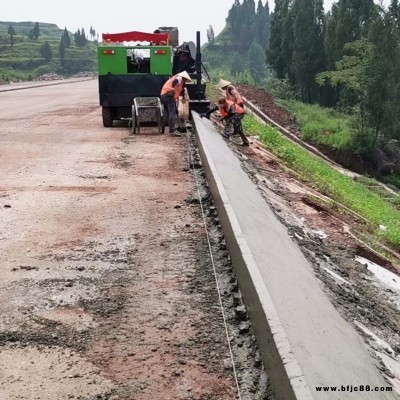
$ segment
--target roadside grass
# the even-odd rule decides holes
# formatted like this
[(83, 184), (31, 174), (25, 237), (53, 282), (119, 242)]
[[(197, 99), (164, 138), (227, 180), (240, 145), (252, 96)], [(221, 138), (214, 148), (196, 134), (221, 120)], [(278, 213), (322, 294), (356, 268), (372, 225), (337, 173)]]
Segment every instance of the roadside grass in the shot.
[[(246, 114), (243, 124), (247, 134), (258, 136), (267, 149), (280, 158), (284, 164), (300, 175), (304, 181), (310, 184), (319, 191), (364, 217), (374, 226), (374, 235), (384, 239), (396, 248), (400, 248), (400, 213), (390, 201), (384, 199), (366, 186), (371, 180), (355, 181), (349, 177), (343, 175), (328, 165), (324, 161), (309, 153), (280, 134), (276, 128), (258, 123), (252, 116)], [(379, 229), (380, 225), (387, 228)]]
[(353, 133), (351, 128), (350, 117), (344, 114), (339, 113), (333, 109), (329, 108), (325, 108), (317, 105), (306, 104), (299, 101), (287, 100), (280, 100), (279, 104), (290, 112), (294, 116), (295, 120), (301, 131), (301, 138), (305, 141), (311, 143), (325, 145), (337, 149), (343, 150), (352, 148), (353, 138)]

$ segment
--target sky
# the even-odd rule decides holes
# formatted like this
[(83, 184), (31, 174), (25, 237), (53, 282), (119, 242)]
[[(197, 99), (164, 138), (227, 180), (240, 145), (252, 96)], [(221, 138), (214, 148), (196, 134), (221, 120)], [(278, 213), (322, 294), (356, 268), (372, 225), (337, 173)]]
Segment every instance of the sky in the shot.
[[(225, 20), (235, 0), (115, 0), (105, 6), (105, 1), (83, 0), (69, 0), (65, 1), (43, 0), (36, 1), (28, 0), (15, 0), (7, 2), (7, 7), (2, 7), (1, 16), (2, 21), (18, 22), (23, 21), (54, 23), (61, 29), (67, 28), (72, 33), (83, 27), (88, 35), (91, 25), (101, 37), (101, 33), (116, 33), (132, 31), (152, 32), (160, 26), (173, 26), (179, 28), (179, 42), (196, 41), (196, 31), (201, 31), (201, 43), (207, 42), (207, 30), (211, 24), (216, 35), (220, 34), (225, 25)], [(335, 0), (325, 0), (324, 8), (328, 11)], [(274, 0), (268, 0), (271, 12), (274, 7)], [(383, 0), (386, 4), (391, 0)], [(267, 0), (262, 0), (264, 5)], [(256, 6), (259, 0), (255, 0)]]

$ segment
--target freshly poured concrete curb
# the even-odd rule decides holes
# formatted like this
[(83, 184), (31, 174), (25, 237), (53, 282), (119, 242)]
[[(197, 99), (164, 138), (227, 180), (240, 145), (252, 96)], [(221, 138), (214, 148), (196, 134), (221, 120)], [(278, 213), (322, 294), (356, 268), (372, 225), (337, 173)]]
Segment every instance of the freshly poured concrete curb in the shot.
[[(243, 293), (264, 362), (270, 376), (272, 388), (278, 399), (309, 400), (313, 398), (308, 388), (301, 370), (291, 351), (290, 346), (271, 299), (256, 265), (250, 250), (243, 235), (235, 214), (214, 164), (213, 158), (196, 130), (201, 157), (210, 187), (229, 248), (242, 293)], [(197, 115), (193, 113), (195, 120)]]
[[(294, 400), (325, 399), (354, 399), (359, 394), (344, 392), (316, 392), (315, 386), (338, 386), (357, 385), (388, 386), (378, 371), (362, 339), (356, 332), (336, 311), (322, 290), (309, 264), (270, 209), (254, 185), (243, 171), (237, 158), (230, 150), (208, 120), (202, 119), (193, 112), (196, 129), (196, 135), (207, 178), (213, 195), (243, 296), (276, 399)], [(362, 399), (396, 399), (396, 393), (373, 393), (363, 391)]]

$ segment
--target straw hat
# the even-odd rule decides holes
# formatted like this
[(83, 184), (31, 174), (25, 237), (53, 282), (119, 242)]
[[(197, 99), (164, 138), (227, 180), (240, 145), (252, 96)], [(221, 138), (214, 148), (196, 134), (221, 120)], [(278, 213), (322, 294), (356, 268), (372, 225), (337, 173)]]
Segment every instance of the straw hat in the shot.
[(221, 79), (220, 80), (217, 86), (218, 88), (222, 89), (226, 87), (231, 84), (231, 82)]
[(183, 71), (181, 72), (176, 75), (183, 77), (181, 78), (185, 78), (187, 81), (191, 82), (192, 80), (189, 75), (186, 71)]

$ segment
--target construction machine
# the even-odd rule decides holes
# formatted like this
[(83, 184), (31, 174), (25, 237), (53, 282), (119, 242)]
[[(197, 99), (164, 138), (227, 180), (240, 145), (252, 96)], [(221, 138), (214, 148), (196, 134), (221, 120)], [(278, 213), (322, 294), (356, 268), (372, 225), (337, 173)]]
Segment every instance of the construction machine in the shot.
[[(100, 102), (104, 127), (111, 127), (116, 120), (129, 120), (136, 128), (140, 119), (138, 104), (154, 104), (154, 107), (160, 107), (158, 100), (162, 87), (169, 78), (179, 72), (186, 70), (189, 74), (193, 82), (188, 82), (186, 86), (189, 108), (186, 112), (196, 111), (200, 113), (206, 112), (210, 107), (210, 103), (205, 94), (206, 86), (201, 59), (200, 40), (200, 31), (196, 36), (196, 45), (192, 42), (177, 45), (178, 41), (178, 30), (174, 27), (161, 27), (153, 33), (135, 32), (137, 31), (102, 35), (103, 42), (98, 46), (98, 78)], [(158, 116), (161, 120), (165, 115), (161, 107)], [(157, 110), (154, 112), (141, 113), (143, 115), (152, 115), (157, 114)], [(145, 101), (138, 99), (150, 98), (153, 100)], [(182, 120), (178, 114), (178, 121)]]

